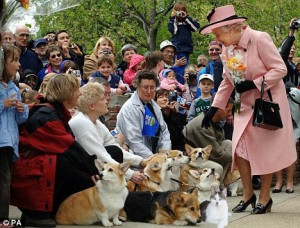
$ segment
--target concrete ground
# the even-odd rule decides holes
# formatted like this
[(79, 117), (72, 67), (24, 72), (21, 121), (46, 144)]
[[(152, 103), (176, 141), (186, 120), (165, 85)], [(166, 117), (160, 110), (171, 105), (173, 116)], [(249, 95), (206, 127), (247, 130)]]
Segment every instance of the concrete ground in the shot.
[[(272, 212), (261, 215), (250, 215), (251, 207), (250, 205), (245, 212), (241, 213), (233, 213), (229, 218), (229, 223), (228, 227), (237, 228), (254, 228), (258, 227), (265, 228), (280, 228), (295, 228), (300, 227), (300, 186), (298, 185), (294, 187), (295, 192), (293, 194), (289, 194), (285, 193), (285, 187), (282, 193), (272, 194), (273, 204), (272, 208)], [(127, 223), (123, 223), (122, 227), (127, 228), (139, 228), (162, 227), (171, 227), (169, 226), (156, 225), (144, 223), (125, 222)], [(228, 197), (228, 203), (230, 211), (241, 199), (240, 195), (237, 197)], [(10, 218), (20, 218), (21, 214), (19, 210), (14, 207), (10, 207)], [(216, 225), (205, 223), (203, 222), (195, 226), (185, 226), (188, 227), (197, 227), (197, 226), (205, 228), (216, 227)], [(62, 228), (67, 227), (69, 228), (74, 226), (56, 226)], [(80, 226), (83, 227), (98, 227), (95, 225), (93, 226)], [(259, 192), (257, 190), (256, 195), (258, 196)]]

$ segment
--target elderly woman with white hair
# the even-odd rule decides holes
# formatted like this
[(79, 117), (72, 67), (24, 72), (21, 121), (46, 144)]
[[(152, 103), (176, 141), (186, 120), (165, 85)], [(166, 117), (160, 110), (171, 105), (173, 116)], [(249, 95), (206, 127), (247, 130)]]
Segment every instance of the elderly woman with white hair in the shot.
[[(79, 99), (78, 111), (69, 122), (69, 124), (75, 136), (76, 141), (91, 155), (96, 155), (101, 161), (106, 162), (120, 163), (124, 161), (130, 161), (133, 166), (138, 167), (143, 161), (142, 157), (126, 151), (117, 144), (114, 138), (104, 124), (100, 121), (99, 117), (107, 113), (108, 111), (108, 102), (105, 96), (105, 91), (103, 86), (98, 83), (89, 83), (82, 87), (81, 90), (82, 95)], [(140, 172), (129, 169), (125, 175), (127, 180), (131, 180), (136, 183), (139, 183), (147, 177)]]

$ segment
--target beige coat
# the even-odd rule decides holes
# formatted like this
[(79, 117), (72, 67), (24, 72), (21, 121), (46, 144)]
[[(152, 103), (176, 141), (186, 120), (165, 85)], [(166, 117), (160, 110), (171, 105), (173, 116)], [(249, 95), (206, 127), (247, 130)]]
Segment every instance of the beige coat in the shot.
[(85, 58), (83, 69), (83, 75), (85, 79), (89, 80), (90, 76), (96, 71), (98, 70), (97, 61), (98, 61), (97, 57), (93, 54), (89, 55), (86, 55)]
[[(257, 88), (242, 93), (241, 98), (241, 114), (235, 114), (234, 121), (233, 143), (232, 148), (234, 157), (236, 147), (242, 135), (245, 137), (251, 170), (253, 175), (259, 175), (271, 173), (287, 167), (296, 161), (297, 157), (293, 134), (293, 130), (290, 111), (282, 78), (286, 75), (286, 67), (277, 49), (268, 34), (266, 33), (253, 30), (248, 26), (245, 30), (239, 42), (238, 46), (246, 50), (247, 60), (247, 69), (246, 80), (253, 80)], [(265, 91), (270, 89), (274, 101), (279, 103), (281, 116), (283, 124), (283, 128), (279, 130), (273, 131), (257, 128), (252, 125), (254, 103), (256, 98), (260, 97), (260, 90), (263, 76), (265, 76)], [(227, 102), (234, 87), (233, 80), (224, 67), (223, 80), (218, 90), (212, 106), (225, 109)], [(223, 54), (227, 53), (228, 49), (224, 47)], [(266, 91), (264, 97), (268, 99)], [(233, 160), (233, 168), (235, 168), (235, 163)]]

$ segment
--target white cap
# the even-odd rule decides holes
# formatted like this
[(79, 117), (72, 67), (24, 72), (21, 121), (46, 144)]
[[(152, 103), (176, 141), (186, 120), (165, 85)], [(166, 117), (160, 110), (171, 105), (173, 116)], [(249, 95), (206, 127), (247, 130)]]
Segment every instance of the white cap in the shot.
[(201, 76), (200, 74), (199, 81), (199, 82), (204, 79), (208, 79), (212, 81), (213, 83), (214, 81), (213, 76), (210, 74), (202, 74)]
[(161, 42), (160, 46), (160, 50), (161, 52), (164, 48), (169, 46), (174, 48), (175, 52), (177, 52), (177, 47), (173, 45), (171, 41), (167, 40), (166, 40), (162, 42)]

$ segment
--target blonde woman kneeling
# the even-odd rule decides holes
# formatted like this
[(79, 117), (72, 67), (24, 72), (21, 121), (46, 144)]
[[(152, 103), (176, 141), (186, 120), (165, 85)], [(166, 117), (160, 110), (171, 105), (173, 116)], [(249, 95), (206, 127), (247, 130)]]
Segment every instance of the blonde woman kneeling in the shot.
[[(106, 114), (108, 111), (108, 102), (104, 94), (105, 92), (104, 87), (97, 83), (89, 83), (81, 88), (82, 95), (79, 99), (78, 111), (69, 122), (69, 124), (75, 136), (76, 141), (91, 155), (95, 155), (104, 162), (117, 162), (130, 161), (132, 165), (138, 167), (143, 160), (143, 158), (130, 152), (128, 152), (123, 149), (116, 143), (114, 138), (106, 127), (99, 119), (100, 116)], [(136, 183), (139, 183), (147, 177), (139, 172), (131, 170), (126, 171), (126, 179), (131, 180)]]

